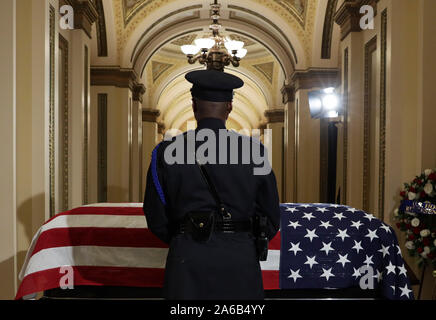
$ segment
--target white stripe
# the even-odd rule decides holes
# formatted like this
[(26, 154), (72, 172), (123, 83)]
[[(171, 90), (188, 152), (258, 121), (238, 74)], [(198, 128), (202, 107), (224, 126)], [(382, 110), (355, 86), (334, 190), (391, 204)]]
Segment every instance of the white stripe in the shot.
[(274, 270), (278, 271), (279, 270), (280, 256), (280, 250), (268, 250), (268, 254), (267, 259), (266, 261), (260, 261), (261, 269), (264, 270)]
[(24, 275), (28, 275), (36, 272), (64, 266), (76, 266), (125, 267), (148, 268), (165, 268), (165, 263), (168, 249), (164, 248), (141, 248), (119, 247), (91, 246), (69, 246), (65, 247), (50, 248), (42, 250), (32, 256), (27, 266)]
[(143, 207), (143, 203), (94, 203), (96, 204), (85, 205), (82, 207), (138, 207), (142, 208)]
[(41, 228), (41, 233), (48, 230), (58, 228), (90, 227), (107, 228), (147, 228), (145, 216), (119, 215), (77, 215), (71, 214), (73, 215), (62, 215), (57, 217), (45, 224)]

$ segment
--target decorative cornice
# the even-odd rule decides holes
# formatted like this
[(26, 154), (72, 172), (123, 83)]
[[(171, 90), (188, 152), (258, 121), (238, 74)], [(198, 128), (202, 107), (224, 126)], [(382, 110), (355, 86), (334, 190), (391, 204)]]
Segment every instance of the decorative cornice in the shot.
[(295, 87), (292, 85), (284, 85), (281, 90), (282, 98), (282, 103), (285, 104), (289, 103), (290, 102), (294, 102), (295, 100)]
[(340, 82), (340, 73), (339, 69), (309, 69), (307, 70), (299, 70), (295, 71), (291, 77), (291, 83), (296, 91), (303, 89), (321, 88), (330, 87), (337, 87)]
[(360, 12), (360, 8), (364, 5), (371, 5), (374, 9), (374, 17), (377, 13), (377, 4), (380, 0), (345, 0), (341, 7), (337, 11), (334, 17), (335, 22), (340, 26), (341, 30), (341, 42), (351, 32), (359, 32), (363, 29), (360, 28), (360, 20), (362, 16)]
[(92, 25), (96, 22), (98, 18), (98, 14), (96, 6), (94, 1), (88, 0), (69, 0), (68, 3), (73, 7), (74, 11), (74, 29), (83, 29), (90, 39), (91, 37)]
[(95, 67), (91, 67), (91, 86), (113, 86), (123, 88), (129, 88), (133, 93), (136, 86), (141, 86), (138, 82), (138, 77), (136, 73), (133, 69), (125, 69), (117, 67), (107, 68)]
[(160, 111), (156, 109), (147, 108), (143, 108), (142, 111), (142, 121), (145, 122), (157, 122), (157, 119), (160, 115)]
[(274, 109), (270, 109), (265, 111), (264, 114), (267, 119), (267, 123), (279, 123), (284, 122), (284, 109), (280, 108), (276, 108)]

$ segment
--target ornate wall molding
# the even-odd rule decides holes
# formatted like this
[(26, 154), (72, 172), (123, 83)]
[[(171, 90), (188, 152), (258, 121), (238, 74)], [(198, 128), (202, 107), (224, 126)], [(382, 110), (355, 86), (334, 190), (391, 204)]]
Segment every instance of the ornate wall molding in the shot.
[(380, 84), (380, 125), (379, 158), (379, 199), (378, 203), (379, 211), (379, 217), (383, 222), (384, 216), (385, 194), (385, 168), (386, 146), (386, 115), (387, 73), (387, 26), (388, 14), (386, 8), (381, 14), (381, 43)]
[(370, 200), (369, 193), (370, 195), (370, 185), (371, 177), (370, 179), (371, 153), (372, 151), (370, 139), (371, 135), (371, 122), (372, 114), (371, 97), (372, 61), (373, 63), (372, 54), (377, 48), (377, 35), (365, 44), (364, 87), (364, 126), (363, 167), (363, 210), (369, 212)]
[(132, 95), (133, 101), (139, 101), (141, 104), (143, 101), (143, 95), (145, 94), (146, 90), (145, 86), (142, 84), (135, 84), (133, 88)]
[(55, 9), (51, 4), (49, 7), (49, 129), (48, 133), (49, 155), (49, 211), (51, 217), (56, 213), (55, 202), (55, 132), (55, 51), (56, 17)]
[(142, 111), (142, 121), (145, 122), (157, 122), (157, 118), (159, 117), (161, 113), (159, 110), (155, 109), (147, 108), (143, 108)]
[(63, 77), (61, 82), (63, 86), (62, 108), (60, 112), (62, 127), (62, 170), (61, 168), (62, 176), (62, 211), (68, 210), (69, 200), (69, 45), (68, 41), (59, 34), (59, 48), (62, 52), (62, 61), (59, 61), (63, 67)]
[(91, 86), (113, 86), (123, 88), (129, 88), (132, 92), (136, 89), (134, 88), (142, 85), (138, 83), (138, 77), (136, 73), (133, 69), (125, 69), (118, 67), (91, 67)]
[(291, 77), (291, 84), (295, 87), (295, 91), (303, 89), (321, 88), (330, 87), (337, 87), (340, 83), (340, 73), (339, 69), (310, 69), (306, 70), (299, 70), (295, 71)]
[(264, 114), (267, 119), (267, 123), (283, 123), (284, 121), (284, 109), (280, 108), (276, 108), (274, 109), (270, 109), (265, 111)]
[(328, 0), (325, 17), (323, 31), (322, 43), (321, 54), (321, 59), (331, 59), (331, 46), (332, 38), (334, 23), (334, 17), (336, 10), (338, 0)]
[(343, 138), (343, 159), (342, 163), (343, 167), (342, 196), (341, 200), (342, 204), (347, 204), (348, 170), (348, 103), (349, 75), (349, 50), (347, 46), (344, 51), (344, 61), (343, 68), (344, 72), (343, 77), (343, 101), (344, 107)]
[(105, 12), (104, 11), (103, 0), (95, 0), (95, 4), (98, 15), (96, 28), (97, 34), (98, 57), (107, 57), (108, 55), (107, 35), (106, 30)]

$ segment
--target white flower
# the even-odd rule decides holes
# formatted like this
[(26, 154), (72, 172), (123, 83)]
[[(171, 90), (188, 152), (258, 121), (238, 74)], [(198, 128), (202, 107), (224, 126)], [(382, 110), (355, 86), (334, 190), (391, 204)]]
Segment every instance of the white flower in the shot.
[(425, 237), (429, 236), (431, 232), (430, 231), (429, 229), (425, 229), (420, 232), (421, 237)]
[(434, 243), (435, 248), (436, 246), (436, 239), (435, 239), (433, 245)]
[(417, 218), (413, 218), (415, 219), (412, 219), (411, 224), (414, 228), (415, 227), (419, 226), (420, 222), (421, 221)]
[(427, 183), (424, 187), (424, 190), (426, 194), (430, 195), (433, 191), (433, 185), (431, 183)]
[(416, 198), (417, 194), (413, 192), (409, 192), (408, 195), (409, 200), (414, 200)]
[(399, 215), (399, 209), (398, 208), (394, 210), (394, 215), (397, 216)]
[(405, 243), (405, 247), (410, 250), (411, 250), (415, 249), (415, 245), (414, 245), (413, 241), (408, 241)]
[(427, 169), (424, 171), (425, 175), (425, 176), (429, 176), (433, 171), (432, 169)]
[(430, 253), (430, 247), (429, 246), (425, 246), (424, 249), (424, 251), (423, 252), (427, 254)]
[(427, 258), (427, 253), (423, 251), (421, 254), (421, 255), (423, 258)]

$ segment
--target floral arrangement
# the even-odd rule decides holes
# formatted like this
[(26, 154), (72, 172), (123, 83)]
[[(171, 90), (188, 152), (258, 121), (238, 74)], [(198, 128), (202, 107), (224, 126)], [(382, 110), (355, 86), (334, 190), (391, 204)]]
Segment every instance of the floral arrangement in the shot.
[[(405, 245), (410, 255), (414, 257), (418, 257), (418, 265), (430, 263), (436, 268), (436, 214), (418, 214), (402, 206), (394, 210), (394, 217), (397, 222), (396, 225), (401, 231), (405, 232), (407, 237)], [(403, 203), (414, 201), (415, 203), (430, 204), (436, 204), (436, 170), (426, 169), (421, 175), (416, 177), (411, 183), (404, 183), (404, 189), (399, 193)]]

